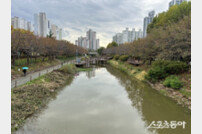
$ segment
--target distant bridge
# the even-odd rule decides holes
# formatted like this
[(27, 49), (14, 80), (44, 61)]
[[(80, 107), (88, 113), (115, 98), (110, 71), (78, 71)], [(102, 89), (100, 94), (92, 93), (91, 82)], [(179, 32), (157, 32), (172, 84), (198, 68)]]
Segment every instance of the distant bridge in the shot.
[(94, 55), (95, 56), (99, 54), (96, 52), (90, 52), (88, 54), (90, 55)]

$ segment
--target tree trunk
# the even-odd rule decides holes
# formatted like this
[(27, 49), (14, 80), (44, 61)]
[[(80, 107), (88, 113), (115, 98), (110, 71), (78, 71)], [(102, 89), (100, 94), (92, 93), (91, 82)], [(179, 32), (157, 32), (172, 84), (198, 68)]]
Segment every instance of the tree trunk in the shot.
[(15, 66), (15, 56), (12, 56), (12, 65)]
[(51, 60), (51, 56), (48, 56), (49, 62)]
[(29, 65), (29, 55), (27, 58), (27, 65)]

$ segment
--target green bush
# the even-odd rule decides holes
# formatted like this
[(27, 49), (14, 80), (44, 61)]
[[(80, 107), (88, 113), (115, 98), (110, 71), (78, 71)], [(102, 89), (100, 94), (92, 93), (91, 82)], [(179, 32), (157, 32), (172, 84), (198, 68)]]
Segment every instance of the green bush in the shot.
[(74, 64), (69, 64), (65, 65), (59, 69), (60, 71), (66, 73), (71, 74), (75, 74), (76, 72), (76, 68)]
[(114, 55), (113, 59), (116, 60), (118, 60), (120, 56), (118, 55)]
[(179, 89), (184, 86), (183, 85), (182, 83), (177, 76), (172, 75), (168, 77), (167, 77), (163, 83), (164, 86), (173, 88), (174, 89)]
[(184, 62), (177, 61), (161, 60), (157, 60), (159, 61), (155, 61), (152, 63), (152, 67), (159, 67), (164, 69), (166, 73), (171, 74), (177, 74), (182, 73), (186, 71), (188, 71), (189, 67), (189, 65)]
[(151, 68), (148, 72), (148, 73), (145, 78), (150, 81), (153, 82), (157, 82), (155, 81), (161, 80), (165, 78), (169, 75), (182, 73), (188, 70), (189, 69), (189, 65), (185, 64), (187, 63), (176, 61), (160, 60), (156, 61), (155, 60), (152, 64)]
[(158, 14), (158, 16), (154, 17), (153, 21), (148, 26), (147, 31), (148, 33), (153, 30), (152, 29), (164, 26), (169, 25), (173, 23), (175, 23), (179, 21), (185, 16), (189, 16), (191, 13), (191, 3), (190, 1), (188, 2), (184, 2), (179, 5), (175, 5), (170, 8), (169, 9), (167, 12), (163, 12)]
[(85, 57), (81, 57), (81, 61), (85, 61)]
[(127, 61), (129, 57), (128, 55), (121, 55), (119, 58), (120, 61)]
[(168, 76), (168, 75), (163, 68), (159, 67), (153, 67), (155, 68), (151, 68), (148, 72), (148, 73), (145, 77), (146, 79), (152, 82), (156, 82), (161, 79), (163, 79)]

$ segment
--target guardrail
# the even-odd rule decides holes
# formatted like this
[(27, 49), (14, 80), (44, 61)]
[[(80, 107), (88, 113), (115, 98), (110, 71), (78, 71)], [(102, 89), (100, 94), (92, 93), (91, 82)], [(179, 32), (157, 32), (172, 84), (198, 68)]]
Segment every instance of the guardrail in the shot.
[(48, 73), (54, 71), (52, 70), (56, 70), (60, 68), (64, 65), (74, 63), (74, 60), (72, 60), (70, 61), (64, 62), (58, 65), (51, 67), (45, 69), (40, 71), (29, 74), (27, 76), (15, 79), (11, 81), (11, 89), (15, 87), (19, 86), (28, 82), (41, 76)]

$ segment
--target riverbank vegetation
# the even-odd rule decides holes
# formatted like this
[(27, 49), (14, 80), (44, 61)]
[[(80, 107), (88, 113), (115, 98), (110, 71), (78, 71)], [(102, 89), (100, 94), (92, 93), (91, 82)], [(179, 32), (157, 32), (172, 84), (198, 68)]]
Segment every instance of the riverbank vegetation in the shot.
[(11, 90), (11, 125), (12, 131), (16, 130), (24, 124), (26, 119), (34, 114), (38, 111), (40, 111), (41, 108), (46, 106), (47, 102), (52, 98), (56, 97), (57, 93), (63, 86), (71, 83), (76, 72), (76, 68), (73, 64), (64, 65), (61, 69), (53, 71), (54, 72), (49, 73), (29, 82), (23, 85), (18, 87)]
[(63, 40), (57, 40), (53, 37), (48, 36), (46, 37), (42, 37), (36, 36), (31, 32), (21, 29), (17, 29), (11, 28), (11, 50), (12, 66), (15, 66), (16, 64), (15, 60), (18, 59), (26, 58), (27, 60), (26, 64), (29, 65), (31, 59), (37, 60), (37, 58), (42, 58), (42, 61), (44, 61), (46, 57), (47, 58), (50, 60), (54, 60), (56, 57), (60, 57), (62, 56), (68, 58), (66, 57), (71, 57), (77, 55), (75, 54), (81, 55), (87, 53), (87, 52), (88, 51), (83, 48), (75, 45), (67, 41)]
[(189, 108), (190, 110), (191, 108), (191, 85), (190, 87), (191, 80), (191, 76), (190, 72), (186, 72), (176, 75), (171, 75), (171, 74), (166, 77), (166, 79), (159, 80), (155, 82), (151, 82), (148, 80), (147, 79), (148, 74), (148, 70), (150, 70), (150, 66), (140, 65), (142, 66), (134, 66), (130, 64), (127, 62), (123, 62), (119, 60), (111, 60), (107, 62), (112, 66), (124, 72), (130, 76), (138, 80), (149, 83), (153, 88), (157, 90), (162, 94), (171, 98), (181, 105)]
[[(130, 56), (131, 59), (136, 60), (143, 63), (144, 64), (150, 64), (154, 61), (157, 60), (161, 60), (182, 61), (188, 63), (190, 63), (191, 59), (191, 2), (183, 2), (182, 4), (171, 7), (168, 11), (163, 13), (163, 14), (167, 14), (163, 17), (161, 17), (161, 13), (155, 17), (157, 21), (154, 20), (151, 25), (154, 25), (150, 29), (148, 34), (146, 38), (143, 38), (138, 40), (131, 43), (126, 43), (118, 46), (107, 48), (103, 50), (103, 54), (108, 55), (126, 55)], [(162, 23), (161, 25), (157, 23), (164, 22), (165, 17), (167, 21), (167, 24)], [(177, 21), (171, 21), (175, 16)], [(175, 15), (178, 14), (180, 13), (179, 17)], [(172, 13), (169, 12), (172, 11)]]
[[(42, 63), (41, 59), (38, 58), (37, 61), (40, 61), (38, 62), (30, 63), (28, 67), (29, 67), (27, 74), (42, 70), (49, 67), (56, 65), (60, 63), (60, 60), (54, 59), (56, 60), (50, 60), (52, 61), (45, 59)], [(27, 66), (25, 62), (25, 64), (23, 63), (19, 64), (16, 64), (16, 66), (11, 67), (11, 78), (14, 79), (25, 75), (23, 73), (22, 71), (22, 67)], [(19, 62), (17, 61), (23, 61), (27, 59), (19, 59), (15, 61)]]
[(158, 90), (162, 93), (175, 99), (179, 103), (190, 107), (191, 103), (191, 70), (190, 72), (191, 64), (190, 66), (191, 60), (191, 2), (183, 2), (182, 4), (173, 6), (167, 11), (159, 14), (154, 18), (152, 22), (148, 27), (148, 33), (147, 37), (138, 40), (131, 43), (127, 43), (117, 46), (111, 45), (102, 51), (104, 55), (108, 55), (113, 57), (113, 60), (109, 62), (113, 66), (120, 69), (125, 72), (137, 78), (137, 70), (141, 70), (138, 72), (144, 72), (144, 76), (141, 76), (141, 80), (149, 82), (154, 88)]
[(32, 60), (34, 59), (30, 60), (30, 62), (28, 66), (27, 64), (27, 60), (26, 58), (16, 59), (15, 62), (15, 66), (12, 66), (11, 69), (11, 78), (14, 79), (25, 75), (23, 74), (22, 70), (22, 67), (26, 66), (30, 67), (29, 68), (27, 72), (27, 74), (36, 72), (37, 71), (38, 71), (54, 66), (70, 60), (72, 60), (76, 57), (75, 56), (71, 57), (58, 56), (60, 57), (57, 57), (53, 60), (49, 60), (48, 58), (44, 58), (44, 59), (39, 57), (39, 58), (36, 59), (38, 60)]
[(111, 60), (107, 62), (109, 63), (109, 64), (114, 67), (126, 73), (130, 76), (134, 77), (139, 80), (145, 80), (146, 71), (139, 67), (134, 67), (134, 66), (124, 62), (120, 61)]
[(67, 41), (61, 40), (57, 40), (53, 37), (52, 36), (42, 37), (36, 36), (31, 32), (21, 29), (15, 29), (11, 26), (11, 58), (12, 62), (11, 71), (12, 79), (13, 79), (22, 75), (22, 71), (18, 70), (20, 69), (24, 66), (28, 66), (29, 68), (29, 72), (39, 71), (40, 70), (60, 63), (60, 61), (62, 62), (72, 58), (73, 57), (77, 54), (80, 55), (87, 53), (87, 50), (86, 50)]
[[(189, 70), (189, 65), (184, 62), (178, 61), (159, 60), (155, 61), (154, 61), (150, 67), (150, 71), (149, 69), (147, 76), (146, 74), (146, 79), (150, 81), (151, 82), (155, 83), (156, 82), (164, 79), (170, 75), (174, 75), (183, 73)], [(174, 78), (173, 76), (172, 78)], [(171, 77), (170, 78), (171, 80)]]

